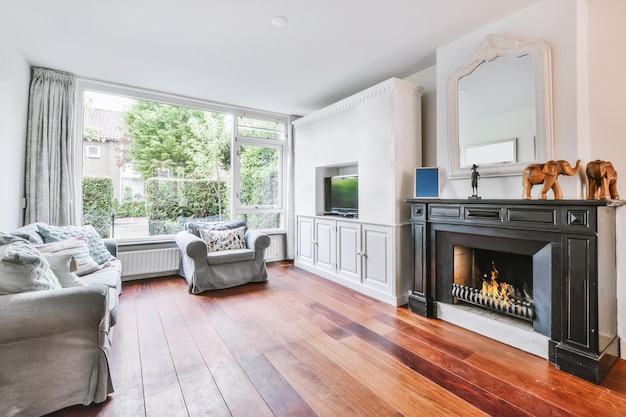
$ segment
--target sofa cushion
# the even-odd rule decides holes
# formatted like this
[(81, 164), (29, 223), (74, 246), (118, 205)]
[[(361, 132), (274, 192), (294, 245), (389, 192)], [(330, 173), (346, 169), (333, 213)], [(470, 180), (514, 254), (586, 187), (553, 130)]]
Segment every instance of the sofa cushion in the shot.
[(185, 230), (189, 231), (199, 237), (201, 237), (198, 229), (211, 230), (226, 230), (238, 228), (243, 226), (247, 226), (247, 222), (246, 219), (237, 219), (233, 220), (218, 222), (193, 222), (193, 221), (185, 223)]
[(238, 228), (226, 230), (213, 230), (199, 229), (200, 236), (207, 246), (209, 252), (213, 252), (226, 251), (246, 248), (245, 235), (246, 225)]
[(39, 233), (38, 225), (45, 225), (45, 223), (39, 222), (35, 222), (37, 223), (32, 223), (24, 226), (10, 233), (13, 235), (21, 237), (25, 239), (34, 244), (43, 244), (44, 242), (42, 237)]
[(42, 253), (61, 285), (64, 288), (86, 285), (85, 281), (80, 278), (76, 275), (77, 265), (73, 254)]
[(52, 226), (45, 224), (38, 224), (38, 229), (43, 238), (44, 242), (49, 243), (64, 240), (72, 237), (85, 236), (90, 256), (100, 265), (108, 261), (115, 259), (107, 249), (102, 239), (91, 225), (79, 226)]
[(98, 284), (107, 286), (115, 289), (118, 295), (121, 294), (121, 261), (117, 260), (106, 263), (106, 265), (96, 272), (83, 276), (82, 279), (89, 285)]
[(48, 264), (36, 248), (31, 244), (22, 238), (8, 234), (0, 233), (0, 294), (11, 294), (37, 290), (37, 291), (62, 288), (60, 283)]
[(100, 267), (96, 261), (91, 256), (84, 236), (79, 236), (71, 238), (34, 246), (42, 253), (64, 255), (72, 255), (76, 262), (76, 275), (81, 276), (97, 271)]
[(251, 260), (255, 260), (255, 254), (253, 250), (249, 249), (240, 249), (236, 250), (233, 250), (217, 252), (209, 252), (207, 256), (207, 261), (209, 265), (213, 265), (244, 261)]

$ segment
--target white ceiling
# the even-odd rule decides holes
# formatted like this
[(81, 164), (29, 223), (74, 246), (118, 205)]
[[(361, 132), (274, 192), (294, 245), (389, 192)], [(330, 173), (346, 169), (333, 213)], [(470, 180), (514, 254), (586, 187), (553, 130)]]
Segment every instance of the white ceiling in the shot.
[[(187, 0), (117, 0), (99, 1), (73, 0), (0, 0), (0, 28), (15, 42), (30, 64), (70, 72), (82, 77), (206, 100), (287, 114), (304, 115), (393, 76), (402, 78), (435, 64), (436, 48), (539, 1), (535, 0)], [(274, 16), (287, 16), (288, 24), (280, 29), (271, 24)]]

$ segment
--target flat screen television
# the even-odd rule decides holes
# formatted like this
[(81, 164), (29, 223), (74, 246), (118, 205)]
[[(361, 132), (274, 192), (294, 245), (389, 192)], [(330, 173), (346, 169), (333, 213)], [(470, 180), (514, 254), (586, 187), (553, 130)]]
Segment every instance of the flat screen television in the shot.
[(325, 210), (327, 214), (331, 214), (340, 215), (348, 217), (358, 217), (358, 176), (354, 175), (345, 175), (341, 176), (336, 176), (325, 178)]

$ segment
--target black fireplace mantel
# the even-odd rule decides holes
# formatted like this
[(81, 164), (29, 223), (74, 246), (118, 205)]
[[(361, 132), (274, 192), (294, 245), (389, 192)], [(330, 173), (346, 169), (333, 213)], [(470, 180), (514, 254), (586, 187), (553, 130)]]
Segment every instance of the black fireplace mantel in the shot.
[(411, 206), (411, 219), (414, 248), (414, 285), (409, 300), (409, 310), (427, 317), (436, 317), (436, 303), (455, 303), (451, 292), (453, 271), (452, 246), (458, 242), (501, 248), (512, 241), (529, 251), (545, 247), (548, 254), (539, 258), (552, 276), (538, 280), (544, 299), (543, 312), (537, 316), (543, 321), (534, 323), (534, 328), (549, 337), (549, 360), (562, 370), (599, 384), (619, 356), (619, 339), (617, 335), (616, 271), (615, 238), (616, 207), (622, 205), (623, 201), (579, 200), (483, 200), (406, 199)]

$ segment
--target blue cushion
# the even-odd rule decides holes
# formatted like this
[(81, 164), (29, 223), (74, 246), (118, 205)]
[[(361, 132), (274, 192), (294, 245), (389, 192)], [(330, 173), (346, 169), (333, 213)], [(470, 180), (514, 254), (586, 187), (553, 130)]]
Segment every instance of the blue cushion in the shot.
[(91, 225), (81, 226), (52, 226), (45, 224), (38, 224), (38, 228), (39, 232), (42, 236), (45, 243), (61, 241), (72, 237), (85, 236), (86, 238), (90, 256), (101, 266), (104, 262), (116, 260), (107, 249), (102, 239)]
[(217, 231), (221, 231), (233, 229), (248, 225), (246, 219), (237, 219), (233, 220), (218, 222), (193, 222), (193, 221), (185, 223), (185, 229), (190, 232), (199, 237), (201, 237), (198, 229), (212, 230)]

